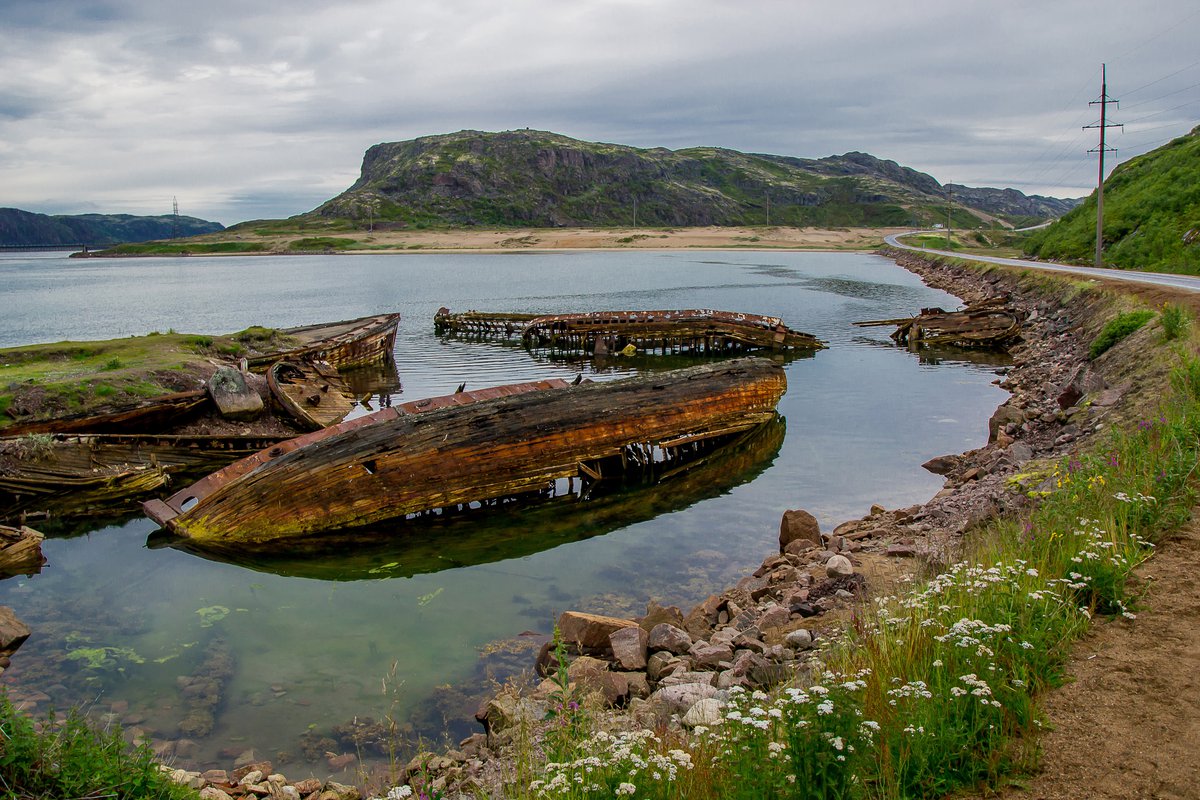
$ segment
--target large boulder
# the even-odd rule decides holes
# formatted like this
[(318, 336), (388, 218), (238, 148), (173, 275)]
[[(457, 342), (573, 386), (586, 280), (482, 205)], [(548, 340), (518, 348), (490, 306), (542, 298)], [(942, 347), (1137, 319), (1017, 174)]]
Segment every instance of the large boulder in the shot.
[(564, 642), (575, 645), (582, 650), (607, 651), (610, 646), (609, 638), (612, 633), (625, 627), (636, 627), (638, 623), (626, 619), (590, 614), (584, 612), (566, 611), (561, 614), (558, 623), (559, 634)]
[(655, 651), (665, 650), (680, 655), (687, 653), (692, 644), (692, 637), (684, 630), (668, 623), (659, 623), (649, 633), (647, 644), (649, 649)]
[(801, 509), (785, 510), (781, 522), (779, 538), (780, 551), (784, 552), (791, 542), (799, 540), (807, 541), (819, 546), (821, 542), (819, 523), (813, 515)]
[(207, 386), (207, 391), (223, 417), (236, 420), (256, 418), (263, 410), (264, 406), (261, 396), (247, 384), (245, 377), (237, 368), (224, 366), (217, 369), (209, 380)]
[(648, 633), (645, 629), (639, 626), (621, 628), (609, 634), (609, 641), (614, 659), (621, 669), (628, 670), (638, 670), (645, 669), (647, 665)]

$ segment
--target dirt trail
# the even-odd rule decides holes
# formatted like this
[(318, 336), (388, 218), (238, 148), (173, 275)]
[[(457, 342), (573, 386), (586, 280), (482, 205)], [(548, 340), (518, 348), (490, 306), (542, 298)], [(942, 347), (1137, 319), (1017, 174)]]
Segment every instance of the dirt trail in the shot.
[(1031, 780), (1026, 789), (1003, 791), (1002, 800), (1195, 800), (1200, 797), (1200, 539), (1200, 507), (1187, 527), (1163, 539), (1156, 554), (1137, 570), (1139, 586), (1145, 593), (1134, 621), (1099, 622), (1077, 646), (1068, 672), (1073, 682), (1046, 697), (1046, 717), (1052, 728), (1042, 738), (1042, 772)]

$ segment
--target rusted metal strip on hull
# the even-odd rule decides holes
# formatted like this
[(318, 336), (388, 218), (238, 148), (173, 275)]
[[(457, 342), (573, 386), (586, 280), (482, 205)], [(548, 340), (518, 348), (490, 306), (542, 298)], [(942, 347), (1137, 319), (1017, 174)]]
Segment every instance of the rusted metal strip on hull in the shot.
[(537, 381), (509, 384), (400, 403), (384, 409), (316, 431), (276, 443), (211, 474), (164, 500), (151, 500), (144, 504), (146, 514), (161, 525), (166, 525), (173, 519), (228, 484), (281, 456), (327, 438), (368, 426), (383, 423), (399, 417), (538, 391), (566, 388), (569, 384), (561, 379), (547, 379)]
[(194, 494), (188, 489), (164, 503), (146, 505), (147, 513), (176, 533), (197, 541), (262, 543), (366, 524), (399, 516), (544, 489), (557, 479), (580, 475), (579, 464), (620, 455), (626, 446), (636, 443), (654, 444), (692, 434), (731, 429), (770, 419), (787, 383), (782, 368), (766, 359), (743, 359), (606, 383), (586, 383), (556, 391), (536, 392), (416, 415), (401, 416), (312, 441), (221, 485), (186, 511), (181, 504)]
[(284, 351), (249, 357), (248, 362), (251, 367), (262, 369), (279, 360), (324, 360), (338, 368), (368, 363), (384, 358), (393, 351), (400, 315), (396, 314), (371, 316), (339, 322), (285, 329), (280, 332), (302, 341), (300, 346)]

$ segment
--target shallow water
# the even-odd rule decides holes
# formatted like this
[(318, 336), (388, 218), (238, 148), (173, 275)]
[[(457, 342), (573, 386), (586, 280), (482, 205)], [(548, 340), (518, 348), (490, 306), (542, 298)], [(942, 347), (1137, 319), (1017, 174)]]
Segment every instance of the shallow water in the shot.
[[(412, 722), (411, 735), (435, 736), (448, 725), (456, 738), (475, 730), (468, 701), (451, 688), (479, 682), (486, 670), (528, 666), (537, 642), (521, 632), (548, 633), (558, 612), (570, 608), (625, 614), (641, 613), (648, 599), (687, 606), (740, 577), (775, 549), (780, 515), (787, 508), (806, 508), (828, 527), (864, 513), (873, 502), (894, 508), (927, 499), (942, 483), (916, 466), (933, 456), (980, 446), (986, 439), (986, 419), (1006, 395), (993, 384), (996, 357), (920, 357), (891, 345), (885, 328), (855, 329), (851, 321), (906, 315), (926, 306), (958, 307), (957, 301), (882, 258), (859, 253), (675, 252), (402, 255), (96, 260), (0, 256), (0, 345), (143, 334), (159, 329), (221, 334), (257, 324), (283, 327), (398, 310), (403, 316), (395, 351), (402, 401), (517, 380), (588, 375), (604, 380), (656, 366), (646, 359), (607, 365), (535, 356), (519, 347), (438, 338), (431, 329), (434, 310), (549, 311), (707, 307), (779, 315), (791, 326), (829, 340), (830, 349), (787, 363), (788, 391), (778, 407), (782, 420), (749, 446), (682, 480), (589, 503), (478, 516), (339, 555), (240, 565), (145, 546), (155, 524), (143, 518), (44, 543), (48, 564), (41, 575), (0, 583), (0, 599), (36, 630), (2, 680), (11, 687), (42, 690), (56, 708), (84, 701), (160, 738), (172, 738), (189, 705), (176, 680), (197, 670), (204, 648), (216, 638), (227, 645), (234, 666), (212, 732), (181, 757), (181, 763), (227, 767), (233, 755), (249, 748), (280, 763), (281, 751), (300, 759), (300, 737), (360, 716)], [(329, 773), (324, 763), (282, 766), (288, 777)]]

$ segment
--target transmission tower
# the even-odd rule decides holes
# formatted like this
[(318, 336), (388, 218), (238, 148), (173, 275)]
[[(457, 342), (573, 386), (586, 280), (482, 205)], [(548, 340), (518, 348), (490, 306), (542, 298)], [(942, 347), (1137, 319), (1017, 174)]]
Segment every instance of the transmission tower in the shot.
[(171, 240), (178, 238), (179, 220), (179, 210), (177, 197), (173, 196), (172, 201), (173, 205), (172, 220), (172, 227)]
[(1102, 237), (1103, 223), (1103, 192), (1105, 152), (1116, 152), (1116, 148), (1106, 147), (1106, 129), (1112, 127), (1118, 127), (1123, 129), (1123, 124), (1107, 123), (1107, 105), (1120, 102), (1108, 97), (1106, 86), (1106, 65), (1102, 63), (1102, 82), (1100, 99), (1092, 101), (1088, 105), (1100, 105), (1100, 120), (1098, 124), (1083, 126), (1084, 130), (1098, 128), (1100, 132), (1099, 146), (1086, 152), (1098, 154), (1099, 167), (1098, 172), (1096, 237), (1094, 264), (1098, 268), (1103, 266), (1103, 241)]

